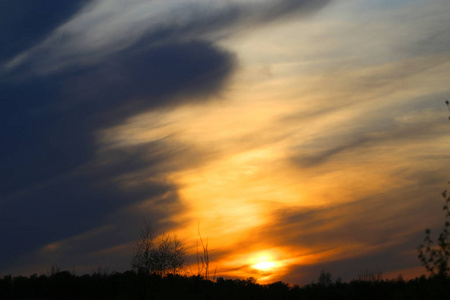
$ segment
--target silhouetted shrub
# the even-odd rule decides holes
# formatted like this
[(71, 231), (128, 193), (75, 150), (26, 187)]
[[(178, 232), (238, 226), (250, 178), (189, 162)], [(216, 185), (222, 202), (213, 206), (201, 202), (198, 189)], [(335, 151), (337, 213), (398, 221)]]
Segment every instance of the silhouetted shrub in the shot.
[(445, 222), (443, 230), (439, 235), (437, 245), (434, 244), (431, 238), (431, 233), (430, 229), (426, 229), (425, 233), (424, 244), (421, 244), (418, 249), (418, 257), (427, 270), (432, 275), (438, 275), (442, 277), (449, 277), (450, 241), (449, 242), (450, 223), (450, 211), (449, 207), (450, 203), (450, 196), (447, 196), (447, 191), (443, 191), (442, 195), (445, 201), (443, 208), (445, 215)]

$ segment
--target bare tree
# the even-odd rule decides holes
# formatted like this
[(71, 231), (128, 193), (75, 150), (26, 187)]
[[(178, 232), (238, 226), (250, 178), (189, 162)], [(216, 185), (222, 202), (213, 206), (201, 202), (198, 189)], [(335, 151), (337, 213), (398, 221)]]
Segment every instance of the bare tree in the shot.
[(200, 233), (200, 231), (198, 228), (198, 233), (201, 246), (202, 246), (203, 254), (199, 254), (199, 249), (198, 251), (199, 244), (197, 241), (197, 260), (198, 272), (198, 276), (203, 276), (207, 281), (209, 278), (209, 261), (208, 244), (208, 240), (206, 240), (206, 245), (204, 242)]
[(141, 227), (141, 232), (135, 246), (135, 253), (132, 259), (131, 264), (133, 269), (137, 271), (145, 274), (149, 274), (152, 269), (152, 261), (151, 254), (154, 248), (154, 242), (156, 235), (156, 230), (145, 220), (142, 229)]
[[(208, 244), (208, 240), (207, 238), (205, 243), (200, 232), (200, 225), (198, 225), (198, 231), (199, 241), (197, 241), (197, 265), (198, 271), (197, 275), (204, 278), (204, 279), (209, 280), (210, 278), (210, 269), (209, 271), (210, 264), (209, 255)], [(216, 277), (217, 267), (217, 265), (216, 265), (212, 279), (214, 281)], [(202, 254), (200, 254), (199, 249), (200, 244), (202, 248)]]
[(179, 274), (184, 269), (186, 261), (185, 254), (185, 249), (181, 241), (174, 235), (167, 233), (157, 235), (155, 229), (146, 221), (136, 242), (135, 254), (132, 259), (131, 264), (133, 269), (141, 273), (148, 274), (155, 274), (162, 277), (170, 273), (173, 274)]
[(176, 236), (167, 233), (163, 233), (155, 239), (154, 247), (151, 252), (151, 257), (152, 267), (151, 271), (159, 276), (163, 277), (167, 274), (178, 274), (182, 272), (185, 266), (186, 261), (185, 254), (185, 249), (180, 240)]

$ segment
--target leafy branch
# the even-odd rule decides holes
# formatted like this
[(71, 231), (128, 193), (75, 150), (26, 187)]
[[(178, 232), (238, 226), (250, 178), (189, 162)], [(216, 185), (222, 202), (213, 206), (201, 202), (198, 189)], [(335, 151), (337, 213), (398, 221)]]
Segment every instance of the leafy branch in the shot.
[(450, 270), (449, 266), (450, 250), (450, 243), (449, 239), (450, 227), (450, 211), (449, 207), (450, 201), (450, 196), (447, 195), (447, 191), (443, 191), (442, 195), (445, 200), (443, 208), (445, 215), (445, 222), (444, 227), (437, 240), (437, 245), (433, 247), (433, 242), (431, 238), (431, 230), (426, 228), (425, 233), (424, 244), (421, 244), (418, 249), (419, 255), (418, 254), (419, 259), (428, 271), (433, 275), (448, 276)]

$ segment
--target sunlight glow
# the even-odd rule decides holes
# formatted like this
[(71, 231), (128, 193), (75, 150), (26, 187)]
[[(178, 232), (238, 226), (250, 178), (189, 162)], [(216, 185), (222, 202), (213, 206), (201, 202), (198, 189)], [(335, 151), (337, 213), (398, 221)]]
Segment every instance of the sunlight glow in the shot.
[(251, 268), (263, 272), (271, 272), (276, 268), (279, 266), (273, 253), (269, 252), (265, 252), (263, 253), (255, 256), (250, 259)]
[(275, 267), (275, 263), (270, 261), (265, 261), (267, 262), (263, 262), (253, 265), (253, 268), (263, 271), (267, 271), (273, 269)]

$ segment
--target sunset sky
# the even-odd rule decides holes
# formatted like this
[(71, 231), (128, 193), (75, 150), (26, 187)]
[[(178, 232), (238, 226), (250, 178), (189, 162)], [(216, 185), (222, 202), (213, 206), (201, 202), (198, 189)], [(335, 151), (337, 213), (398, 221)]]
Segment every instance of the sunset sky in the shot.
[(448, 188), (450, 159), (450, 120), (444, 101), (450, 97), (450, 0), (159, 0), (17, 0), (0, 2), (0, 97), (1, 101), (0, 154), (0, 275), (44, 273), (54, 264), (83, 275), (99, 267), (121, 272), (129, 269), (134, 245), (144, 220), (150, 220), (159, 231), (175, 233), (185, 244), (195, 272), (198, 230), (208, 243), (212, 271), (217, 267), (217, 276), (239, 278), (256, 277), (262, 284), (279, 280), (300, 285), (316, 280), (322, 268), (347, 281), (368, 270), (390, 276), (414, 277), (426, 273), (417, 258), (417, 247), (423, 240), (425, 227), (437, 233), (444, 223), (441, 192)]

